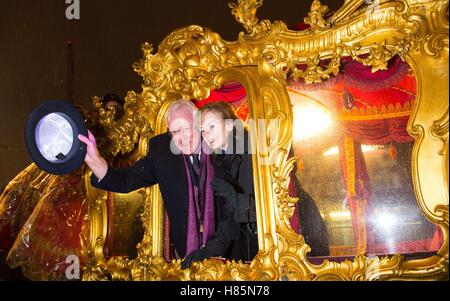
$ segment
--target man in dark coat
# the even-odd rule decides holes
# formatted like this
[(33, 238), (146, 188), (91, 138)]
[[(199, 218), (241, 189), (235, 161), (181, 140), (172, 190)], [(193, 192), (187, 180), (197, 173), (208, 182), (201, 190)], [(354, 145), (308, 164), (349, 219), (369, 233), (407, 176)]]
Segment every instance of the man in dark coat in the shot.
[[(96, 187), (113, 192), (126, 193), (140, 188), (158, 184), (161, 192), (170, 223), (170, 237), (175, 249), (175, 257), (183, 258), (195, 252), (197, 260), (218, 256), (225, 256), (230, 243), (223, 238), (233, 236), (229, 232), (233, 230), (234, 225), (215, 216), (221, 207), (215, 208), (215, 195), (211, 183), (215, 174), (207, 153), (199, 154), (201, 143), (201, 133), (194, 128), (195, 107), (189, 100), (181, 100), (171, 104), (165, 117), (170, 131), (152, 138), (149, 142), (149, 151), (147, 155), (133, 166), (119, 169), (108, 166), (105, 160), (99, 155), (94, 136), (89, 131), (89, 138), (79, 135), (79, 139), (87, 145), (87, 154), (85, 160), (93, 173), (91, 184)], [(183, 268), (190, 266), (191, 260), (184, 261)], [(241, 211), (241, 207), (236, 210)]]
[(187, 171), (185, 167), (185, 162), (192, 163), (185, 158), (197, 151), (201, 140), (200, 133), (193, 127), (193, 115), (197, 109), (189, 100), (180, 100), (172, 104), (168, 110), (166, 118), (169, 128), (168, 132), (154, 137), (149, 140), (149, 150), (147, 155), (133, 166), (119, 169), (107, 165), (106, 161), (99, 155), (94, 136), (89, 132), (89, 137), (79, 136), (80, 140), (87, 144), (87, 153), (85, 161), (92, 171), (91, 184), (96, 187), (113, 192), (126, 193), (140, 188), (159, 184), (164, 203), (170, 222), (170, 235), (171, 241), (174, 245), (176, 253), (181, 258), (185, 256), (187, 251), (189, 195), (189, 187)]

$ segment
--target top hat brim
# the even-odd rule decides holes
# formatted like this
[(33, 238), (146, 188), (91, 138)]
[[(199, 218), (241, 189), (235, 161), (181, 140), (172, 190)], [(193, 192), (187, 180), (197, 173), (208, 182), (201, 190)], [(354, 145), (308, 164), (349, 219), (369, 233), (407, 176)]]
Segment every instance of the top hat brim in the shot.
[[(78, 133), (88, 137), (88, 132), (81, 114), (72, 104), (62, 100), (50, 100), (40, 105), (29, 115), (25, 125), (24, 134), (26, 148), (31, 158), (36, 165), (47, 173), (59, 175), (69, 174), (81, 166), (86, 156), (86, 145), (78, 139)], [(70, 151), (59, 160), (53, 162), (46, 159), (39, 150), (36, 139), (36, 129), (41, 119), (52, 113), (56, 113), (67, 121), (72, 129), (73, 139)]]

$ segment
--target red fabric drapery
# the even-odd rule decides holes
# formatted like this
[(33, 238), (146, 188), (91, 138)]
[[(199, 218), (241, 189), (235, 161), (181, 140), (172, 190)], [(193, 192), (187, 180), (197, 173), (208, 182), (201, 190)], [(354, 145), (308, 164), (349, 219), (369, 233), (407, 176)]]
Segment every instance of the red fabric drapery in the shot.
[(438, 249), (442, 243), (442, 237), (437, 226), (434, 237), (419, 240), (407, 241), (399, 241), (389, 245), (375, 243), (375, 230), (369, 221), (375, 207), (366, 165), (364, 155), (361, 148), (362, 144), (369, 145), (385, 145), (391, 143), (411, 143), (415, 140), (406, 132), (406, 125), (408, 121), (408, 117), (350, 122), (345, 123), (345, 136), (340, 140), (339, 147), (341, 158), (341, 165), (347, 192), (348, 203), (352, 218), (352, 222), (358, 254), (368, 253), (371, 254), (385, 254), (392, 253), (392, 249), (397, 253), (408, 253), (428, 251), (434, 251)]
[(399, 56), (394, 56), (388, 63), (388, 70), (379, 70), (376, 72), (372, 72), (372, 66), (366, 66), (356, 61), (349, 57), (342, 58), (343, 70), (341, 74), (346, 85), (364, 90), (365, 92), (374, 91), (391, 88), (404, 79), (408, 72), (409, 66), (401, 60)]
[(231, 103), (235, 108), (237, 116), (244, 121), (248, 119), (249, 111), (248, 106), (246, 100), (246, 92), (244, 87), (239, 83), (233, 82), (229, 82), (219, 89), (210, 91), (209, 97), (203, 100), (194, 100), (195, 105), (199, 108), (211, 102), (225, 101)]
[[(373, 201), (367, 169), (361, 145), (385, 145), (391, 143), (411, 143), (415, 140), (409, 135), (406, 129), (411, 108), (415, 98), (416, 86), (415, 79), (406, 63), (396, 56), (388, 64), (388, 69), (372, 72), (371, 66), (366, 66), (350, 58), (343, 58), (341, 71), (337, 76), (318, 84), (306, 84), (302, 81), (290, 81), (291, 88), (306, 94), (310, 91), (328, 91), (327, 98), (335, 106), (330, 108), (336, 115), (342, 127), (343, 132), (338, 144), (341, 158), (341, 166), (345, 180), (355, 237), (358, 243), (357, 248), (359, 253), (382, 252), (382, 245), (376, 246), (371, 238), (373, 234), (368, 218)], [(237, 109), (239, 116), (245, 121), (248, 116), (248, 107), (245, 100), (245, 89), (238, 83), (227, 83), (223, 88), (213, 91), (207, 99), (195, 102), (198, 107), (212, 101), (226, 101), (232, 103)], [(440, 236), (436, 235), (431, 244), (425, 241), (403, 242), (398, 243), (399, 250), (405, 251), (409, 248), (409, 252), (420, 251), (420, 246), (431, 245), (439, 245)], [(299, 229), (299, 221), (294, 218), (291, 222), (294, 229)], [(290, 185), (290, 194), (292, 194), (292, 179)], [(336, 96), (330, 97), (334, 92)]]
[(369, 243), (372, 232), (367, 222), (368, 218), (368, 206), (372, 201), (370, 184), (366, 166), (360, 143), (356, 142), (350, 136), (344, 136), (338, 143), (341, 164), (347, 196), (348, 203), (352, 218), (352, 222), (355, 239), (357, 243), (356, 249), (358, 254), (362, 254), (368, 252), (374, 251), (374, 246)]
[(233, 103), (237, 103), (245, 98), (246, 94), (245, 88), (241, 84), (237, 83), (226, 83), (222, 88), (215, 90), (210, 91), (209, 97), (203, 100), (195, 101), (196, 106), (200, 108), (201, 107), (208, 103), (213, 102), (223, 101)]
[(403, 143), (410, 143), (415, 140), (407, 133), (406, 126), (408, 122), (409, 116), (402, 117), (389, 119), (367, 120), (352, 122), (346, 122), (344, 125), (346, 135), (350, 137), (361, 144), (372, 145), (384, 145), (392, 142)]
[[(368, 92), (378, 92), (377, 99), (381, 96), (391, 93), (397, 93), (395, 98), (388, 97), (389, 102), (401, 102), (403, 98), (402, 93), (409, 92), (415, 95), (415, 78), (411, 73), (408, 65), (404, 62), (398, 56), (394, 56), (388, 64), (388, 70), (379, 70), (373, 73), (370, 66), (366, 66), (354, 60), (350, 57), (344, 57), (341, 61), (342, 65), (339, 73), (327, 80), (319, 83), (314, 83), (306, 84), (302, 78), (297, 81), (290, 79), (289, 86), (297, 87), (303, 91), (321, 90), (322, 89), (338, 91), (342, 91), (344, 87), (351, 89), (360, 90), (360, 94), (367, 96)], [(325, 69), (330, 60), (323, 60), (318, 64)], [(301, 70), (306, 70), (307, 65), (301, 64), (296, 67)], [(367, 101), (367, 97), (364, 97), (367, 104), (371, 105), (375, 104), (370, 100)], [(400, 92), (395, 88), (401, 88)]]

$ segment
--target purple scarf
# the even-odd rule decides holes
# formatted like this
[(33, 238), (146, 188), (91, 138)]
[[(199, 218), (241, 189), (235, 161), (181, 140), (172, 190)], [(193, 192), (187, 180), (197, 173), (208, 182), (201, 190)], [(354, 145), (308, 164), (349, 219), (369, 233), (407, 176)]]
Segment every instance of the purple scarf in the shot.
[(192, 183), (191, 177), (185, 156), (183, 156), (184, 163), (188, 179), (188, 216), (187, 239), (186, 255), (187, 255), (205, 245), (206, 241), (215, 233), (215, 219), (214, 196), (211, 186), (211, 182), (214, 177), (214, 171), (208, 155), (203, 153), (201, 155), (201, 162), (203, 162), (202, 173), (206, 172), (206, 177), (199, 177), (199, 181), (204, 180), (204, 189), (203, 194), (204, 198), (203, 213), (203, 232), (200, 238), (199, 219), (196, 207), (194, 193), (194, 187)]

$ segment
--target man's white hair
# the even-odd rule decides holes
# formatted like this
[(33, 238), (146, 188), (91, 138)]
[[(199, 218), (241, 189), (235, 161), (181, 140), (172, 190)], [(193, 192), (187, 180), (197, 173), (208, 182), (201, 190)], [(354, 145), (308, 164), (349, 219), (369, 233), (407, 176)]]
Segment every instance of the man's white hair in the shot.
[(165, 114), (165, 120), (168, 127), (172, 119), (171, 118), (172, 114), (178, 111), (183, 110), (188, 110), (193, 113), (194, 116), (197, 111), (197, 107), (189, 100), (181, 98), (171, 103), (168, 108)]

